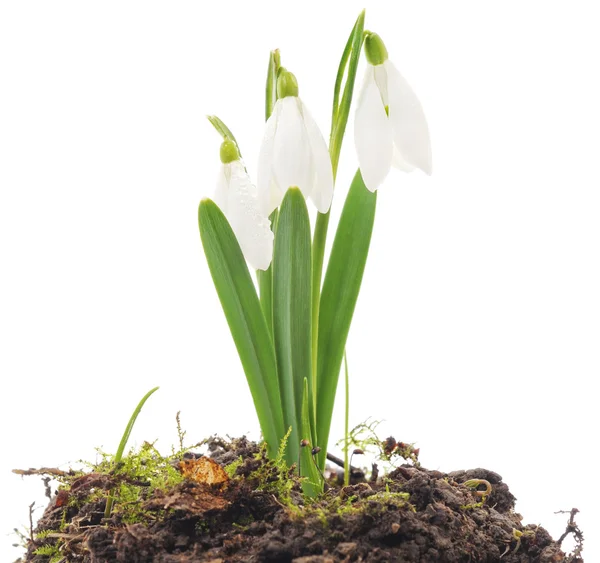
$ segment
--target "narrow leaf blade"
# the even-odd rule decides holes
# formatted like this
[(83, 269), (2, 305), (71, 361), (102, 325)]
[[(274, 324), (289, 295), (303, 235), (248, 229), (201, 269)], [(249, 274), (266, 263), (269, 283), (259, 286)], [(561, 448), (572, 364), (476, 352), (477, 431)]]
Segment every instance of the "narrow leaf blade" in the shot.
[(271, 456), (276, 456), (279, 440), (285, 435), (281, 409), (275, 357), (272, 343), (255, 288), (239, 245), (229, 224), (221, 211), (213, 201), (204, 198), (199, 207), (199, 222), (200, 234), (209, 268), (243, 367), (254, 402), (263, 435), (268, 445), (268, 451)]
[(292, 188), (285, 194), (280, 210), (274, 244), (273, 269), (273, 335), (276, 354), (284, 422), (285, 427), (292, 427), (292, 433), (288, 445), (288, 461), (291, 463), (297, 460), (304, 379), (308, 379), (311, 383), (309, 390), (312, 392), (311, 349), (311, 253), (310, 222), (304, 197), (298, 188)]
[(351, 66), (347, 80), (351, 81), (350, 96), (352, 91), (361, 48), (362, 48), (365, 13), (365, 9), (359, 15), (350, 34), (344, 49), (339, 65), (334, 88), (334, 95), (332, 113), (331, 136), (333, 134), (336, 124), (339, 107), (340, 95), (341, 88), (349, 58), (352, 52), (353, 56)]
[(340, 219), (333, 244), (321, 295), (319, 321), (317, 371), (318, 369), (317, 406), (317, 434), (321, 448), (320, 465), (324, 466), (327, 445), (336, 390), (347, 338), (361, 284), (368, 253), (375, 216), (376, 194), (366, 189), (359, 170), (351, 185)]

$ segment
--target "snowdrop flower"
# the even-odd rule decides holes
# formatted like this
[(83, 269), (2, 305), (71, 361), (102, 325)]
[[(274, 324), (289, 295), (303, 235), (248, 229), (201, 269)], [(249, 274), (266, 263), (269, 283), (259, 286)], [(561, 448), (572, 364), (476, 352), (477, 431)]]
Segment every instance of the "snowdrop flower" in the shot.
[(260, 151), (257, 182), (259, 209), (266, 217), (279, 206), (288, 188), (297, 186), (306, 197), (310, 198), (321, 213), (325, 213), (329, 210), (333, 195), (333, 176), (331, 162), (327, 146), (317, 125), (298, 95), (298, 86), (295, 76), (281, 67), (277, 82), (278, 99), (268, 120)]
[(359, 97), (355, 117), (355, 144), (361, 173), (366, 186), (371, 191), (375, 191), (385, 179), (392, 164), (402, 170), (409, 172), (417, 167), (427, 174), (431, 174), (431, 151), (428, 127), (422, 107), (414, 92), (392, 63), (388, 59), (388, 53), (382, 40), (377, 34), (369, 33), (365, 39), (365, 52), (368, 63), (365, 77)]
[(273, 242), (274, 236), (270, 228), (270, 222), (264, 215), (259, 212), (255, 186), (252, 183), (241, 159), (235, 142), (227, 139), (222, 143), (220, 154), (222, 164), (218, 179), (214, 200), (226, 217), (239, 243), (244, 256), (253, 268), (260, 270), (266, 270), (270, 265), (273, 253)]

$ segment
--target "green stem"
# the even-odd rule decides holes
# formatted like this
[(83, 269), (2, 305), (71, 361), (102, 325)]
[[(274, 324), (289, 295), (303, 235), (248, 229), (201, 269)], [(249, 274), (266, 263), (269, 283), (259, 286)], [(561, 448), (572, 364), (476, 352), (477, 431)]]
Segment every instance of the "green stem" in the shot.
[[(261, 307), (267, 323), (271, 336), (273, 335), (273, 323), (272, 304), (273, 300), (272, 287), (272, 267), (271, 266), (265, 271), (257, 271), (257, 277)], [(278, 49), (270, 51), (265, 93), (265, 121), (269, 119), (277, 100), (276, 87), (278, 70), (280, 66), (280, 54)], [(278, 211), (276, 208), (269, 218), (271, 222), (271, 229), (275, 234), (278, 216)]]
[(345, 386), (345, 420), (344, 443), (344, 486), (348, 486), (350, 483), (350, 472), (351, 470), (349, 462), (349, 376), (346, 351), (344, 351)]
[[(272, 272), (272, 265), (265, 271), (257, 270), (257, 279), (259, 288), (260, 304), (268, 326), (271, 336), (273, 333), (273, 313)], [(276, 232), (278, 217), (278, 211), (276, 208), (268, 219), (271, 221), (271, 229), (274, 233)]]

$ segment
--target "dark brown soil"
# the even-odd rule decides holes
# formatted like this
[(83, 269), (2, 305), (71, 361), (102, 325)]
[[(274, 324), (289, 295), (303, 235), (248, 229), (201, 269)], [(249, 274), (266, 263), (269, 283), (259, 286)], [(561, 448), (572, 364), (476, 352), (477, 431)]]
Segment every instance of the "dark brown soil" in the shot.
[[(260, 563), (441, 562), (583, 562), (579, 555), (566, 556), (544, 528), (522, 524), (521, 516), (514, 511), (515, 499), (499, 475), (484, 468), (446, 473), (405, 465), (394, 470), (385, 481), (357, 483), (348, 487), (331, 487), (317, 504), (305, 505), (297, 483), (290, 492), (295, 507), (286, 506), (263, 481), (270, 467), (264, 459), (257, 459), (258, 446), (241, 438), (230, 443), (215, 441), (211, 445), (213, 459), (224, 467), (242, 456), (244, 461), (236, 470), (236, 476), (227, 483), (214, 485), (188, 480), (171, 489), (144, 499), (145, 523), (123, 523), (117, 511), (108, 522), (102, 521), (106, 500), (81, 503), (94, 489), (115, 486), (108, 475), (91, 474), (76, 478), (69, 490), (54, 495), (34, 533), (61, 528), (64, 532), (29, 543), (27, 556), (21, 562), (49, 563), (50, 557), (33, 554), (41, 546), (53, 542), (60, 546), (59, 555), (53, 561), (94, 563), (115, 562), (131, 563), (254, 562)], [(486, 480), (493, 491), (482, 500), (480, 492), (463, 484), (472, 479)], [(255, 476), (259, 467), (266, 468), (260, 484)], [(270, 480), (276, 479), (278, 474), (273, 468)]]

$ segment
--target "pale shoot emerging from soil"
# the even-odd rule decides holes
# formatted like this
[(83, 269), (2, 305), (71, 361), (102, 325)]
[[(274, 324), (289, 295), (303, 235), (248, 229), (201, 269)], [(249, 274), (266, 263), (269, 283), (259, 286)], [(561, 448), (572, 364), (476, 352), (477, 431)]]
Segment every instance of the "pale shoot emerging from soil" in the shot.
[[(116, 453), (114, 457), (114, 465), (116, 468), (121, 461), (128, 441), (138, 416), (140, 413), (144, 405), (151, 395), (159, 389), (159, 387), (155, 387), (148, 392), (140, 401), (136, 407), (129, 420), (122, 437)], [(104, 517), (108, 519), (110, 516), (114, 499), (113, 494), (108, 495)]]
[[(284, 459), (289, 466), (299, 463), (299, 473), (306, 478), (304, 492), (313, 497), (322, 489), (333, 407), (348, 335), (365, 268), (374, 221), (378, 188), (390, 168), (370, 146), (380, 146), (391, 162), (393, 148), (407, 164), (430, 172), (429, 135), (419, 102), (387, 58), (387, 51), (378, 35), (364, 31), (364, 10), (355, 22), (344, 49), (334, 84), (332, 116), (328, 146), (300, 96), (302, 79), (282, 66), (279, 50), (270, 52), (265, 93), (265, 130), (260, 152), (256, 187), (252, 182), (241, 159), (241, 150), (231, 130), (216, 115), (208, 118), (222, 138), (220, 180), (214, 200), (202, 199), (199, 208), (199, 229), (208, 265), (246, 375), (270, 458), (277, 459), (279, 445), (290, 428)], [(352, 182), (342, 210), (324, 277), (324, 256), (334, 185), (354, 92), (357, 70), (364, 43), (368, 70), (356, 111), (355, 140), (360, 167)], [(306, 199), (317, 209), (316, 223), (312, 231)], [(258, 293), (246, 262), (257, 271)], [(346, 443), (345, 464), (348, 473), (348, 447)]]

